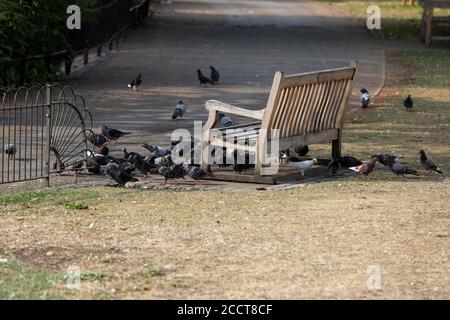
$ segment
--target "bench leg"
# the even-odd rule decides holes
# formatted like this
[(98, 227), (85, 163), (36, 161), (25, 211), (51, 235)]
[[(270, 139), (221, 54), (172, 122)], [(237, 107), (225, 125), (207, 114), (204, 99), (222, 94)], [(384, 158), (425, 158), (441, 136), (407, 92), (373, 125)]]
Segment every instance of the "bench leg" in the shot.
[(338, 135), (337, 139), (332, 141), (332, 160), (341, 156), (341, 151), (342, 139), (341, 130), (338, 130)]
[(422, 31), (422, 38), (425, 43), (426, 47), (429, 48), (431, 43), (432, 33), (432, 26), (433, 8), (427, 7), (425, 7), (423, 12), (423, 16), (422, 18), (423, 22)]

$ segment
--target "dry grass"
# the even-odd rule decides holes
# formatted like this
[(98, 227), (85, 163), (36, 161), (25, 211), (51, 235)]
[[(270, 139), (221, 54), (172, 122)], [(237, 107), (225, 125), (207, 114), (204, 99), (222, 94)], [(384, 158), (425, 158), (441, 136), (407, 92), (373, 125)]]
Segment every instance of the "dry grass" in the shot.
[[(287, 191), (235, 191), (181, 192), (125, 190), (101, 187), (89, 189), (58, 191), (31, 196), (22, 194), (0, 197), (0, 256), (9, 260), (0, 264), (0, 298), (129, 298), (150, 299), (177, 298), (313, 298), (349, 299), (354, 298), (450, 298), (450, 279), (448, 254), (450, 187), (448, 179), (437, 177), (399, 178), (387, 172), (376, 172), (370, 182), (355, 178), (309, 185)], [(449, 153), (449, 67), (448, 54), (410, 53), (390, 56), (388, 88), (374, 102), (374, 106), (362, 114), (359, 120), (346, 126), (344, 152), (364, 157), (380, 151), (401, 153), (410, 166), (418, 167), (418, 149), (425, 148), (445, 172), (450, 172)], [(78, 266), (82, 273), (81, 290), (65, 290), (65, 272), (69, 266)], [(367, 286), (369, 265), (381, 267), (381, 290), (369, 290)], [(417, 102), (415, 112), (405, 112), (400, 105), (405, 93), (411, 93)], [(411, 66), (416, 67), (415, 82), (407, 84), (413, 74), (398, 71), (411, 70)], [(79, 210), (70, 203), (82, 204), (85, 210)]]

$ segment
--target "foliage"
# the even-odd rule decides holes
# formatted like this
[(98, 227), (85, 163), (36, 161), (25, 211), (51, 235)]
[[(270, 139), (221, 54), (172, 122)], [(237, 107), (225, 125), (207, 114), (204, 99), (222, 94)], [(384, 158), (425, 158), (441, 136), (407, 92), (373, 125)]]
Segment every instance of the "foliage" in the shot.
[[(66, 21), (68, 17), (66, 12), (68, 6), (75, 3), (71, 0), (54, 0), (50, 1), (38, 0), (0, 0), (0, 85), (17, 84), (24, 81), (29, 82), (48, 80), (55, 80), (55, 73), (57, 76), (57, 59), (45, 61), (41, 59), (32, 60), (27, 63), (25, 71), (28, 79), (21, 79), (20, 75), (24, 73), (24, 65), (22, 59), (44, 54), (49, 54), (70, 49), (67, 39)], [(106, 4), (113, 0), (77, 0), (76, 3), (81, 9), (84, 21), (92, 20), (93, 10), (101, 4)]]

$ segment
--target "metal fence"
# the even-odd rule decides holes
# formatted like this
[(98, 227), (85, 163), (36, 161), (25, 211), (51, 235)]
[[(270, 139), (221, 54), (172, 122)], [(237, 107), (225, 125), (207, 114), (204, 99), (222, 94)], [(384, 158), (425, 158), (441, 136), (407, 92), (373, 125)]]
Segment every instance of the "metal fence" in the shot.
[(88, 157), (92, 156), (90, 143), (87, 138), (91, 135), (92, 119), (90, 112), (86, 110), (84, 99), (68, 87), (59, 89), (49, 86), (41, 88), (23, 88), (16, 90), (10, 90), (0, 94), (0, 140), (3, 147), (3, 151), (0, 157), (0, 184), (46, 178), (48, 184), (51, 173), (61, 172), (71, 170), (77, 171), (86, 168)]

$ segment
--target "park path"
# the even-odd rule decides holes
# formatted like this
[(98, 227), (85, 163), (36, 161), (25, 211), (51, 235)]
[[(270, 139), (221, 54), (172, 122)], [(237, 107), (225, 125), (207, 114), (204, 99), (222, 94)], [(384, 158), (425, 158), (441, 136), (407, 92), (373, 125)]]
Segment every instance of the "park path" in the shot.
[[(165, 1), (155, 7), (156, 14), (154, 23), (148, 22), (123, 43), (115, 53), (103, 58), (102, 62), (79, 73), (67, 83), (86, 98), (88, 107), (93, 113), (96, 126), (103, 123), (137, 133), (124, 142), (128, 144), (147, 142), (169, 144), (169, 133), (179, 127), (191, 129), (195, 120), (206, 120), (207, 115), (203, 105), (207, 99), (217, 99), (248, 108), (261, 108), (265, 106), (274, 72), (280, 70), (288, 74), (349, 65), (351, 60), (359, 60), (360, 66), (352, 102), (356, 105), (359, 88), (366, 87), (372, 92), (378, 92), (384, 84), (384, 52), (377, 48), (376, 41), (352, 18), (329, 4), (311, 1), (289, 0), (280, 1), (208, 0)], [(210, 64), (216, 66), (222, 73), (221, 85), (213, 87), (199, 87), (195, 70), (199, 68), (207, 72)], [(189, 107), (185, 121), (170, 121), (171, 115), (178, 100), (184, 100)], [(125, 85), (139, 73), (143, 73), (144, 86), (139, 94), (132, 93)]]

